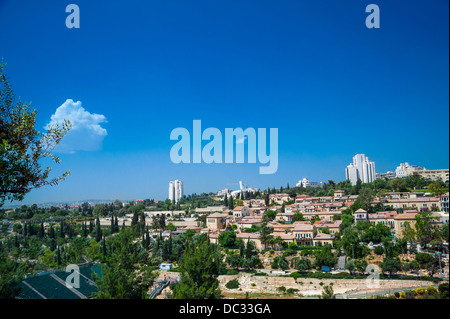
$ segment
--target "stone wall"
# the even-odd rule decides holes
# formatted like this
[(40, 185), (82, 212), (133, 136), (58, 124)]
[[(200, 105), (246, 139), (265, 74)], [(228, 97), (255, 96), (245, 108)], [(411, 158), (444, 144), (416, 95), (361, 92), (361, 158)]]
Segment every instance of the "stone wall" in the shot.
[[(411, 289), (415, 287), (433, 285), (433, 283), (428, 281), (412, 280), (379, 280), (379, 287), (370, 287), (365, 279), (325, 279), (301, 278), (266, 276), (253, 276), (250, 274), (240, 274), (238, 275), (227, 275), (219, 276), (220, 287), (223, 292), (234, 293), (246, 293), (244, 292), (278, 294), (277, 288), (283, 286), (287, 289), (291, 288), (298, 289), (298, 294), (306, 296), (321, 295), (323, 285), (328, 285), (333, 282), (333, 289), (335, 294), (339, 294), (360, 292), (382, 290), (387, 290), (399, 288), (406, 289)], [(240, 286), (238, 289), (229, 289), (225, 287), (226, 283), (233, 279), (238, 279)]]

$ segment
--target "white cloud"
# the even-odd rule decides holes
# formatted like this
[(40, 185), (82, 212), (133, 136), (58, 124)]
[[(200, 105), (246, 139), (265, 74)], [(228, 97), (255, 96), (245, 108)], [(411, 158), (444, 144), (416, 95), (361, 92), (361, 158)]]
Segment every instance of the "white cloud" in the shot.
[(74, 153), (77, 151), (93, 151), (101, 149), (103, 140), (107, 134), (107, 130), (101, 127), (100, 123), (106, 123), (107, 121), (105, 116), (101, 114), (94, 114), (87, 111), (81, 106), (81, 101), (74, 102), (72, 99), (67, 99), (61, 106), (57, 108), (55, 112), (51, 117), (51, 121), (45, 128), (53, 124), (62, 123), (65, 119), (71, 121), (72, 127), (68, 133), (63, 137), (60, 143), (55, 150), (55, 152), (66, 153)]

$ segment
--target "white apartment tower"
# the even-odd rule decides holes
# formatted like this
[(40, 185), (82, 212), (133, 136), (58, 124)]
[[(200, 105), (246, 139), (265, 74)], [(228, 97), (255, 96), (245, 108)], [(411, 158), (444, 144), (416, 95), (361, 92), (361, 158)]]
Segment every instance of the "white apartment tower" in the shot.
[(353, 157), (353, 163), (347, 166), (346, 171), (346, 179), (350, 181), (352, 185), (356, 185), (358, 178), (364, 183), (368, 183), (372, 182), (376, 179), (375, 166), (375, 162), (370, 161), (370, 159), (363, 154), (355, 154)]
[(173, 181), (170, 181), (169, 184), (169, 198), (171, 201), (175, 201), (176, 204), (182, 197), (183, 195), (183, 184), (181, 181), (177, 180)]

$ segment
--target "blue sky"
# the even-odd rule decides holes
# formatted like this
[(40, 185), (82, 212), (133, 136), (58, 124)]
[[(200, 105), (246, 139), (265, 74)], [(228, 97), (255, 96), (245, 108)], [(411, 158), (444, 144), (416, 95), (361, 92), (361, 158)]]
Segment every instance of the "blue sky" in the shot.
[[(88, 1), (84, 0), (30, 1), (0, 0), (0, 55), (7, 64), (7, 72), (17, 95), (38, 110), (37, 125), (43, 132), (53, 116), (57, 118), (65, 102), (83, 118), (80, 129), (65, 141), (71, 152), (58, 153), (63, 163), (54, 166), (54, 175), (70, 169), (72, 174), (58, 186), (34, 190), (26, 196), (24, 203), (89, 199), (167, 198), (168, 181), (180, 178), (184, 183), (186, 193), (217, 191), (223, 188), (237, 188), (237, 181), (261, 188), (293, 185), (306, 175), (312, 181), (345, 180), (345, 169), (355, 152), (364, 153), (376, 162), (376, 172), (385, 172), (405, 161), (431, 169), (448, 168), (449, 156), (449, 84), (448, 1), (264, 1), (153, 1)], [(228, 127), (278, 128), (278, 172), (272, 175), (259, 175), (258, 164), (175, 164), (170, 161), (170, 132), (177, 127), (184, 127), (191, 131), (193, 119), (201, 119), (203, 128), (215, 127), (223, 131)], [(368, 29), (365, 25), (365, 6), (376, 2), (381, 12), (381, 29)], [(80, 29), (67, 29), (65, 7), (72, 2), (80, 7)]]

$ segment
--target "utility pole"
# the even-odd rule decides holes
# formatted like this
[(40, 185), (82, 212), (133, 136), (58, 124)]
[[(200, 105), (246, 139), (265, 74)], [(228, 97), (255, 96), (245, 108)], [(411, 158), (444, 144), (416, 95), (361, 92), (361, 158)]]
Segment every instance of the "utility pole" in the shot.
[(435, 252), (438, 254), (439, 258), (440, 275), (441, 280), (443, 280), (443, 276), (441, 264), (441, 252), (439, 251)]
[(352, 260), (353, 266), (352, 275), (354, 272), (355, 263), (354, 260), (354, 244), (352, 244)]

